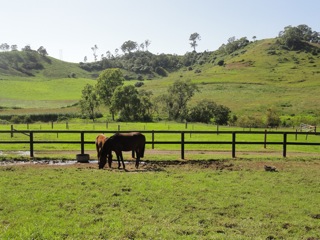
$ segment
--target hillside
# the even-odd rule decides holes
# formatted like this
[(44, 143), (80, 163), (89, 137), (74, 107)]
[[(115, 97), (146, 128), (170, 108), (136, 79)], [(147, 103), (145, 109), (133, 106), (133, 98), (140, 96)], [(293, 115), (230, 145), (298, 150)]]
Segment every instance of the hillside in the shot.
[[(143, 80), (144, 84), (141, 89), (151, 90), (155, 97), (165, 92), (167, 87), (177, 79), (188, 80), (197, 83), (201, 91), (195, 95), (190, 104), (194, 104), (202, 99), (209, 99), (229, 107), (235, 115), (265, 115), (267, 108), (273, 108), (282, 115), (292, 116), (305, 115), (320, 116), (320, 100), (318, 96), (320, 89), (320, 50), (319, 45), (305, 43), (306, 47), (297, 51), (290, 51), (280, 46), (275, 39), (265, 39), (249, 43), (245, 46), (229, 54), (224, 53), (221, 49), (213, 52), (195, 53), (188, 53), (184, 56), (166, 55), (159, 56), (139, 52), (116, 59), (103, 62), (87, 64), (91, 68), (86, 71), (82, 65), (63, 62), (56, 59), (38, 56), (38, 60), (44, 68), (29, 70), (30, 76), (16, 67), (28, 63), (29, 56), (20, 56), (21, 52), (12, 52), (0, 53), (0, 77), (1, 81), (0, 98), (2, 110), (0, 114), (16, 114), (28, 112), (69, 111), (65, 107), (73, 105), (78, 101), (81, 95), (81, 90), (86, 83), (94, 84), (92, 77), (98, 73), (94, 66), (108, 64), (113, 67), (117, 64), (125, 68), (124, 75), (130, 80), (125, 84), (134, 84), (138, 78)], [(166, 73), (163, 77), (155, 71), (161, 68)], [(23, 58), (16, 65), (12, 60), (13, 56), (18, 59)], [(78, 111), (74, 107), (70, 111)], [(70, 77), (73, 72), (75, 78)], [(171, 68), (166, 68), (168, 63)]]
[(64, 78), (73, 77), (92, 78), (91, 74), (84, 70), (79, 67), (79, 64), (64, 62), (51, 57), (39, 55), (36, 51), (11, 51), (9, 52), (0, 52), (0, 78), (2, 79), (16, 77), (31, 77), (54, 78)]

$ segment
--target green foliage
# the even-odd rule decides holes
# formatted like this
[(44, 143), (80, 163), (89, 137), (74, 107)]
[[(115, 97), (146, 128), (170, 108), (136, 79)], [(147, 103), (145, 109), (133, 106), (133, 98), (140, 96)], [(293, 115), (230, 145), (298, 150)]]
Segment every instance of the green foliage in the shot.
[(98, 94), (105, 105), (108, 106), (111, 104), (111, 99), (116, 88), (123, 85), (124, 79), (121, 71), (119, 70), (121, 69), (107, 69), (101, 72), (97, 80), (96, 89)]
[(186, 119), (190, 122), (197, 122), (210, 123), (211, 119), (214, 117), (214, 113), (217, 106), (217, 105), (215, 102), (207, 100), (203, 100), (189, 110), (188, 119)]
[(125, 54), (126, 52), (131, 53), (132, 51), (137, 49), (138, 45), (136, 42), (129, 40), (125, 42), (124, 42), (121, 47), (121, 49)]
[(95, 120), (96, 112), (99, 105), (99, 102), (97, 94), (93, 86), (89, 84), (87, 84), (82, 91), (82, 96), (80, 102), (79, 101), (80, 105), (81, 111), (83, 115), (84, 116), (89, 118)]
[(201, 38), (199, 34), (195, 32), (196, 33), (191, 34), (189, 38), (190, 44), (191, 46), (194, 50), (195, 52), (196, 50), (197, 45), (198, 47), (197, 40), (201, 40)]
[(139, 92), (135, 87), (131, 85), (121, 86), (117, 87), (113, 95), (111, 100), (111, 104), (110, 108), (113, 113), (119, 112), (119, 121), (148, 121), (152, 120), (151, 110), (152, 108), (152, 104), (150, 100), (151, 93), (143, 90)]
[(237, 39), (234, 37), (230, 37), (227, 44), (223, 44), (219, 49), (220, 50), (226, 53), (226, 54), (230, 54), (234, 52), (239, 49), (241, 49), (248, 45), (249, 43), (249, 42), (246, 37), (243, 37), (239, 39)]
[(281, 122), (280, 118), (274, 109), (269, 109), (267, 110), (266, 125), (268, 127), (277, 127), (279, 126)]
[(302, 49), (304, 45), (303, 42), (308, 42), (319, 43), (320, 39), (320, 34), (317, 32), (312, 30), (309, 26), (305, 25), (298, 25), (297, 27), (293, 27), (290, 25), (286, 27), (285, 26), (284, 30), (279, 33), (279, 36), (281, 43), (287, 47), (292, 50), (297, 50)]
[(169, 119), (173, 120), (182, 121), (186, 119), (187, 119), (188, 115), (187, 105), (188, 103), (197, 91), (199, 91), (198, 87), (193, 83), (190, 82), (192, 81), (186, 81), (176, 80), (172, 85), (168, 87), (167, 91), (168, 93), (164, 95), (163, 96), (164, 101), (165, 101)]
[(214, 111), (214, 122), (218, 125), (226, 125), (228, 122), (231, 111), (228, 107), (221, 105), (217, 105), (217, 106)]
[(168, 75), (165, 69), (161, 67), (157, 67), (155, 70), (156, 73), (163, 77), (167, 77)]

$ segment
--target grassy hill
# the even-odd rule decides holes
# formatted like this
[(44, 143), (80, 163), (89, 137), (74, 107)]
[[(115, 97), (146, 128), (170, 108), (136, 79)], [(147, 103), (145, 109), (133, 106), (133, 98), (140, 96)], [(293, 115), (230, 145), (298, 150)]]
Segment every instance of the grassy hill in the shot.
[[(144, 85), (140, 88), (153, 91), (154, 96), (164, 93), (169, 85), (178, 79), (187, 80), (197, 83), (201, 91), (195, 95), (190, 104), (194, 104), (204, 98), (209, 99), (229, 107), (235, 115), (265, 115), (268, 108), (273, 108), (282, 115), (292, 116), (297, 115), (303, 116), (307, 115), (320, 116), (320, 99), (317, 95), (320, 91), (320, 56), (319, 45), (308, 45), (304, 50), (292, 51), (284, 49), (277, 44), (276, 39), (266, 39), (250, 43), (245, 47), (226, 55), (220, 49), (214, 52), (194, 53), (195, 60), (192, 64), (171, 72), (165, 77), (156, 76), (151, 80), (144, 80)], [(82, 89), (86, 83), (96, 84), (92, 77), (96, 73), (89, 72), (80, 68), (78, 64), (64, 62), (48, 57), (43, 57), (36, 53), (14, 52), (0, 53), (0, 80), (1, 84), (0, 93), (0, 114), (14, 114), (40, 112), (65, 111), (78, 111), (74, 105), (80, 98)], [(133, 84), (138, 80), (131, 80), (125, 84)], [(43, 67), (35, 65), (39, 62)]]

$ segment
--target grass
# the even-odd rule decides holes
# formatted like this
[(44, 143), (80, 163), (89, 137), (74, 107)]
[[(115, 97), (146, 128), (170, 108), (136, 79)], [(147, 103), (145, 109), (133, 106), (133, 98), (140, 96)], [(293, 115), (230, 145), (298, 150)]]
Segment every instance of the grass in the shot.
[[(92, 130), (103, 133), (108, 130), (112, 133), (104, 133), (109, 136), (118, 131), (134, 131), (169, 130), (178, 131), (177, 133), (155, 133), (154, 141), (181, 141), (181, 134), (179, 131), (216, 131), (218, 126), (207, 124), (186, 124), (171, 122), (145, 123), (118, 123), (114, 122), (104, 123), (95, 123), (77, 120), (66, 123), (51, 123), (21, 124), (16, 124), (12, 127), (17, 130), (81, 130)], [(231, 144), (187, 144), (191, 141), (217, 141), (232, 142), (232, 137), (231, 133), (225, 134), (215, 134), (185, 133), (185, 158), (205, 160), (212, 159), (223, 159), (231, 156)], [(76, 154), (80, 152), (80, 144), (34, 144), (35, 157), (39, 159), (74, 159)], [(265, 148), (263, 143), (258, 145), (241, 144), (236, 146), (236, 156), (244, 158), (256, 158), (281, 157), (283, 146), (267, 144)], [(164, 151), (174, 151), (169, 154), (171, 159), (181, 159), (181, 144), (155, 144), (153, 150), (151, 144), (146, 144), (147, 160), (168, 160), (168, 154)], [(34, 141), (80, 141), (80, 133), (34, 133)], [(0, 148), (3, 160), (10, 159), (21, 159), (21, 155), (19, 151), (28, 152), (30, 148), (29, 144), (1, 144)], [(290, 145), (287, 147), (288, 153), (288, 157), (293, 158), (302, 155), (312, 157), (316, 156), (320, 151), (319, 146), (300, 146)], [(299, 135), (291, 134), (287, 136), (287, 142), (319, 143), (319, 136), (315, 135)], [(242, 134), (238, 133), (236, 139), (238, 142), (264, 142), (264, 134)], [(85, 145), (85, 152), (89, 154), (94, 160), (96, 155), (94, 142), (95, 138), (98, 133), (85, 133), (85, 140), (93, 143)], [(285, 129), (268, 130), (272, 132), (280, 132), (280, 134), (271, 134), (267, 135), (267, 142), (277, 142), (282, 143), (283, 139), (282, 131), (290, 131), (295, 134), (294, 129), (283, 128)], [(10, 133), (1, 133), (1, 140), (6, 141), (29, 141), (29, 136), (19, 133), (14, 133), (12, 139)], [(219, 126), (219, 131), (242, 131), (242, 128), (223, 126)], [(0, 125), (0, 130), (11, 130), (11, 125)], [(148, 143), (152, 140), (152, 133), (145, 133)], [(259, 131), (264, 132), (264, 129), (252, 129), (252, 132)], [(29, 160), (27, 153), (22, 159)], [(125, 158), (128, 159), (129, 155), (125, 154)]]
[[(99, 170), (94, 165), (54, 166), (37, 165), (29, 166), (0, 166), (0, 239), (7, 239), (268, 239), (316, 239), (320, 237), (319, 219), (320, 189), (319, 181), (320, 166), (318, 161), (241, 161), (227, 161), (210, 161), (199, 164), (165, 165), (151, 163), (136, 171), (131, 169), (127, 172), (115, 170)], [(276, 166), (279, 172), (266, 172), (262, 169), (265, 164)]]
[[(211, 63), (193, 66), (193, 71), (183, 68), (178, 71), (170, 73), (168, 77), (151, 80), (145, 80), (141, 89), (151, 90), (155, 97), (166, 92), (167, 87), (177, 79), (190, 80), (197, 84), (201, 92), (196, 94), (189, 104), (193, 105), (203, 99), (208, 99), (229, 107), (236, 116), (247, 115), (265, 116), (267, 109), (274, 108), (280, 115), (293, 117), (298, 115), (303, 116), (307, 115), (319, 117), (320, 105), (318, 96), (319, 88), (318, 80), (320, 72), (316, 69), (320, 64), (320, 55), (313, 55), (307, 52), (297, 51), (288, 51), (276, 48), (275, 39), (265, 39), (248, 45), (246, 48), (224, 57), (226, 65), (222, 67)], [(45, 63), (45, 70), (36, 74), (34, 78), (26, 78), (7, 76), (1, 77), (1, 84), (0, 95), (1, 107), (20, 107), (29, 109), (29, 114), (38, 111), (37, 109), (42, 108), (50, 112), (55, 109), (71, 105), (79, 100), (84, 85), (88, 82), (94, 84), (93, 80), (88, 80), (91, 76), (85, 73), (74, 64), (68, 64), (52, 58), (52, 64)], [(1, 114), (11, 113), (17, 114), (26, 112), (22, 109), (17, 111), (7, 110), (2, 110)], [(71, 71), (76, 72), (79, 79), (65, 79)], [(137, 81), (126, 81), (126, 84), (133, 84)], [(269, 54), (271, 49), (276, 54)], [(195, 70), (202, 70), (197, 74)], [(211, 53), (213, 59), (215, 53)]]
[(38, 78), (32, 79), (18, 78), (14, 80), (1, 80), (1, 87), (0, 91), (1, 107), (8, 107), (13, 106), (16, 108), (40, 108), (51, 109), (64, 107), (78, 102), (81, 97), (81, 92), (86, 84), (94, 84), (96, 81), (89, 79), (75, 79), (71, 78), (53, 79), (48, 79)]

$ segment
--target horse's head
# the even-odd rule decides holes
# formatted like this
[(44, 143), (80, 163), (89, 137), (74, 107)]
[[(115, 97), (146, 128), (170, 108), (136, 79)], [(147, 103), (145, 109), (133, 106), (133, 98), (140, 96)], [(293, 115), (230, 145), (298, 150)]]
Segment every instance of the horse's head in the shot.
[[(111, 147), (111, 142), (110, 138), (106, 138), (101, 150), (100, 155), (99, 162), (98, 160), (99, 168), (99, 169), (103, 169), (105, 165), (107, 160), (106, 160), (108, 156), (108, 164), (110, 161), (109, 159), (111, 158), (111, 162), (112, 162)], [(111, 164), (109, 164), (109, 167), (111, 167)]]

